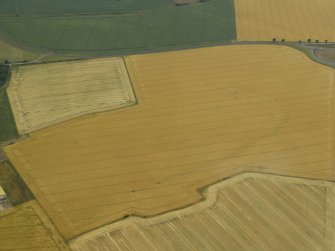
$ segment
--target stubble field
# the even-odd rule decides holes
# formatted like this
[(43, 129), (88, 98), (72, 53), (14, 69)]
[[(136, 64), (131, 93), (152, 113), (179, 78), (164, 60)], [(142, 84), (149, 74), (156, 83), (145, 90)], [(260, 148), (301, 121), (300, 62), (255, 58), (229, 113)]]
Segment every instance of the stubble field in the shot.
[(237, 39), (241, 41), (271, 41), (274, 37), (278, 40), (285, 39), (285, 40), (296, 41), (318, 40), (323, 43), (326, 40), (335, 42), (335, 1), (331, 0), (242, 0), (235, 0), (235, 4), (237, 35)]
[(332, 250), (335, 244), (335, 200), (335, 187), (334, 183), (323, 181), (317, 181), (268, 175), (245, 173), (221, 182), (208, 189), (205, 193), (206, 200), (200, 203), (184, 209), (148, 219), (130, 218), (99, 229), (84, 235), (72, 241), (71, 246), (73, 250), (82, 251), (95, 251), (104, 250), (107, 246), (109, 250), (141, 250), (145, 251), (154, 250), (265, 250)]
[(32, 65), (20, 67), (16, 67), (12, 73), (11, 81), (7, 91), (19, 133), (23, 134), (43, 128), (55, 123), (70, 119), (78, 116), (90, 113), (109, 110), (127, 106), (134, 104), (136, 100), (132, 89), (130, 80), (122, 58), (111, 58), (107, 59), (91, 60)]
[(197, 190), (243, 171), (255, 171), (321, 179), (334, 179), (333, 160), (333, 98), (334, 70), (311, 62), (304, 54), (286, 47), (257, 45), (213, 47), (164, 53), (137, 55), (126, 58), (126, 65), (133, 81), (139, 104), (128, 109), (108, 112), (89, 117), (76, 119), (32, 133), (28, 139), (5, 148), (6, 153), (63, 235), (68, 239), (128, 215), (152, 216), (197, 202), (203, 198)]
[(69, 251), (70, 249), (56, 230), (54, 226), (40, 207), (36, 201), (31, 201), (17, 207), (9, 209), (0, 213), (0, 250), (28, 250), (51, 251)]

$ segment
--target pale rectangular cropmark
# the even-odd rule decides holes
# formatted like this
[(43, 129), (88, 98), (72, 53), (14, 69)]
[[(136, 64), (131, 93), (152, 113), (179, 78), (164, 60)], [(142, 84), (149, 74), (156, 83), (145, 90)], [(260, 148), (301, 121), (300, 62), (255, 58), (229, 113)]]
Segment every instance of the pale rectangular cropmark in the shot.
[(136, 102), (126, 68), (122, 58), (109, 58), (107, 59), (100, 59), (73, 61), (47, 64), (32, 65), (14, 68), (11, 81), (8, 90), (8, 94), (13, 111), (18, 130), (21, 135), (76, 117), (87, 114), (109, 110), (130, 105)]

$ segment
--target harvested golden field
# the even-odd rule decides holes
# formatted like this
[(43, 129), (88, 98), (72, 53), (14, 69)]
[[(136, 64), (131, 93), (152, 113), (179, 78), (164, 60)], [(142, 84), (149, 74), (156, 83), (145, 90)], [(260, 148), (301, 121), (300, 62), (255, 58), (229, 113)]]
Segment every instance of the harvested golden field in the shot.
[(258, 41), (265, 40), (269, 41), (275, 38), (279, 40), (283, 39), (291, 41), (305, 41), (309, 39), (323, 41), (335, 41), (335, 1), (331, 0), (244, 0), (235, 0), (235, 11), (237, 31), (237, 38), (241, 41)]
[(253, 46), (223, 46), (155, 54), (135, 55), (126, 59), (127, 67), (133, 81), (139, 104), (123, 110), (112, 111), (70, 121), (35, 132), (27, 139), (5, 148), (7, 155), (64, 236), (69, 238), (130, 215), (152, 216), (197, 202), (203, 198), (198, 189), (246, 170), (321, 179), (334, 179), (333, 156), (334, 123), (333, 112), (334, 90), (334, 71), (311, 61), (303, 54), (291, 48), (276, 46), (257, 45)]
[(71, 246), (73, 250), (82, 251), (109, 250), (228, 250), (332, 250), (335, 246), (335, 183), (259, 174), (253, 174), (245, 173), (221, 182), (209, 188), (205, 194), (206, 200), (185, 209), (147, 219), (132, 217), (88, 233), (72, 241)]
[(70, 250), (67, 245), (54, 227), (54, 226), (40, 207), (36, 201), (30, 201), (20, 206), (1, 212), (0, 210), (0, 250), (30, 250), (47, 251), (56, 250)]
[(28, 133), (48, 126), (63, 121), (85, 114), (109, 110), (122, 107), (127, 106), (136, 102), (124, 63), (122, 58), (110, 58), (106, 59), (101, 59), (74, 61), (17, 67), (13, 72), (10, 85), (8, 89), (8, 94), (18, 129), (20, 134)]

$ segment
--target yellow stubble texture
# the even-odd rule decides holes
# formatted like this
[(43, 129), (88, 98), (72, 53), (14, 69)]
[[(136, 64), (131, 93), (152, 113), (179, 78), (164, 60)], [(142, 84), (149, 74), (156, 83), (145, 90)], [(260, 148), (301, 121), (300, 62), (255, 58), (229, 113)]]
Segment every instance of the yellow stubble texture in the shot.
[(197, 189), (244, 171), (253, 171), (321, 179), (334, 179), (333, 158), (333, 91), (334, 71), (311, 61), (303, 54), (287, 47), (256, 45), (258, 46), (224, 46), (163, 53), (130, 56), (125, 60), (134, 85), (139, 104), (122, 110), (113, 111), (73, 120), (32, 133), (30, 138), (7, 147), (5, 152), (65, 237), (69, 238), (130, 215), (152, 216), (197, 202), (203, 198)]
[(310, 39), (314, 41), (318, 40), (323, 43), (326, 40), (331, 41), (335, 41), (335, 1), (331, 0), (243, 0), (235, 0), (235, 12), (237, 28), (237, 38), (241, 41), (269, 41), (275, 38), (278, 40), (284, 39), (288, 41), (306, 41)]
[(131, 84), (122, 58), (107, 58), (109, 59), (89, 60), (85, 60), (55, 63), (32, 65), (14, 68), (10, 85), (8, 89), (8, 94), (19, 133), (24, 134), (73, 118), (86, 114), (128, 106), (136, 102), (134, 95), (131, 88)]

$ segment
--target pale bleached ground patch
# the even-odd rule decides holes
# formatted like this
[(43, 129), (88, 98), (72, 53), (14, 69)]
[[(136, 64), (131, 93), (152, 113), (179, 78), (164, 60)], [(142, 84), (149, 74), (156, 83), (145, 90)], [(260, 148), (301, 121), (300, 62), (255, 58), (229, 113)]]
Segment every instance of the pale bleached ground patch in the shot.
[(55, 63), (31, 65), (15, 67), (12, 74), (10, 85), (7, 91), (14, 114), (15, 120), (20, 134), (24, 134), (73, 118), (86, 114), (114, 109), (131, 105), (136, 102), (128, 75), (122, 58), (109, 58), (105, 59), (84, 60)]

